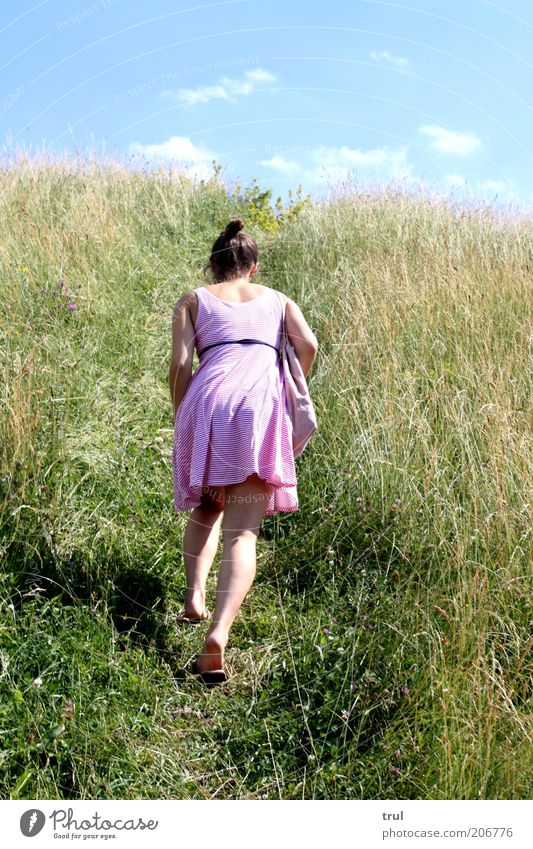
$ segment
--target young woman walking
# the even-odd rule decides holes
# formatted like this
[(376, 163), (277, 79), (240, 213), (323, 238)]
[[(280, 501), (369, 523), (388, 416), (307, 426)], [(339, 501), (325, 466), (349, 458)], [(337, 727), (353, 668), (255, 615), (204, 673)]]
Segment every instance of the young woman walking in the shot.
[[(205, 605), (205, 582), (217, 551), (220, 529), (223, 536), (223, 554), (218, 576), (215, 609), (200, 655), (192, 668), (206, 684), (225, 681), (224, 654), (230, 628), (254, 580), (256, 569), (256, 540), (263, 516), (298, 510), (297, 482), (292, 445), (292, 426), (285, 404), (282, 369), (279, 358), (283, 310), (288, 338), (307, 378), (317, 355), (318, 342), (297, 304), (280, 292), (251, 281), (258, 270), (258, 248), (254, 239), (242, 232), (243, 221), (232, 219), (213, 245), (209, 262), (214, 282), (184, 294), (174, 308), (169, 386), (174, 409), (174, 435), (173, 454), (174, 506), (177, 513), (193, 508), (184, 533), (183, 550), (187, 582), (184, 612), (180, 621), (190, 625), (200, 624), (211, 616)], [(192, 375), (193, 352), (196, 347), (200, 364)]]

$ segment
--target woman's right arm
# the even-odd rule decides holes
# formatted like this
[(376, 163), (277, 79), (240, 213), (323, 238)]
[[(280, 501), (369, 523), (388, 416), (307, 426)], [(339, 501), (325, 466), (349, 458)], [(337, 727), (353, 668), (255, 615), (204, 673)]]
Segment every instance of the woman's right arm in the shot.
[(290, 342), (294, 349), (303, 372), (306, 378), (311, 370), (318, 351), (318, 341), (315, 335), (307, 323), (298, 305), (286, 296), (285, 318), (286, 330)]

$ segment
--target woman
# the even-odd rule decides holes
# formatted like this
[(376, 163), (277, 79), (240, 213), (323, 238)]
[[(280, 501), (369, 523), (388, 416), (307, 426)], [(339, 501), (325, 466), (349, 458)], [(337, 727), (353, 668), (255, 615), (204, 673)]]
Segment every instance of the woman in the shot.
[[(175, 420), (173, 453), (174, 505), (177, 513), (193, 508), (185, 530), (183, 549), (187, 580), (185, 609), (180, 621), (196, 626), (210, 617), (205, 605), (205, 582), (217, 550), (220, 528), (223, 535), (223, 555), (218, 577), (215, 609), (202, 652), (192, 668), (206, 684), (225, 681), (224, 654), (230, 629), (256, 573), (256, 539), (263, 516), (298, 510), (297, 484), (292, 446), (292, 427), (284, 401), (282, 375), (279, 355), (284, 307), (286, 332), (307, 378), (317, 354), (318, 342), (296, 303), (271, 288), (250, 282), (258, 270), (258, 248), (254, 239), (242, 232), (243, 221), (232, 219), (213, 245), (209, 262), (214, 282), (182, 295), (174, 310), (169, 382)], [(195, 346), (201, 363), (192, 376), (193, 353)]]

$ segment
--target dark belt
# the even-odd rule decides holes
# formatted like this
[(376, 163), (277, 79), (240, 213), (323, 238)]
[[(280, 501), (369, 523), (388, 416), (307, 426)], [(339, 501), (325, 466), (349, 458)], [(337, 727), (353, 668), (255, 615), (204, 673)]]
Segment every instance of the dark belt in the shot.
[(265, 342), (261, 340), (250, 339), (246, 338), (247, 339), (233, 340), (229, 340), (211, 344), (203, 348), (198, 354), (199, 359), (204, 352), (213, 347), (220, 345), (238, 343), (243, 343), (247, 344), (254, 343), (267, 345), (275, 349), (279, 356), (281, 355), (280, 349), (275, 346)]

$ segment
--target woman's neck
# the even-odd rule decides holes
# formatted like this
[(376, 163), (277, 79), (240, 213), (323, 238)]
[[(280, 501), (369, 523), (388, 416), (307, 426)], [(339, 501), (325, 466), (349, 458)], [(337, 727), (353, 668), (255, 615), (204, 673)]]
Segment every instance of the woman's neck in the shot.
[(234, 286), (237, 287), (247, 285), (252, 283), (251, 278), (245, 277), (247, 278), (236, 278), (229, 280), (218, 281), (214, 281), (211, 285), (225, 286), (230, 287)]

